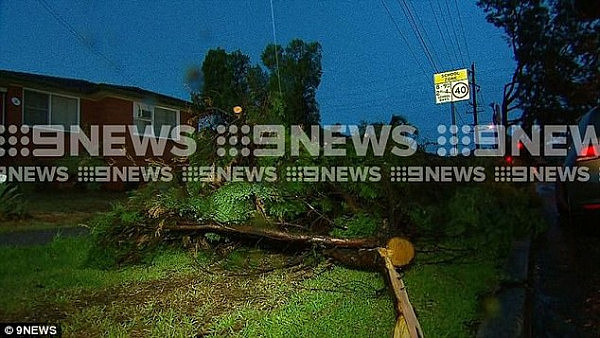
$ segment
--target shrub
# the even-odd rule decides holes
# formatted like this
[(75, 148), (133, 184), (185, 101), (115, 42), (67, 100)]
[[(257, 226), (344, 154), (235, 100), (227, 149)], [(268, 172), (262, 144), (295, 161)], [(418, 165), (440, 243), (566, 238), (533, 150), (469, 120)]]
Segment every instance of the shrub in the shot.
[(25, 202), (22, 197), (22, 194), (19, 193), (17, 186), (6, 183), (0, 183), (0, 220), (12, 219), (17, 218), (23, 218), (26, 214), (26, 209)]
[(94, 218), (91, 223), (92, 227), (92, 236), (94, 240), (89, 252), (87, 262), (91, 266), (101, 268), (108, 268), (119, 265), (131, 263), (137, 263), (143, 260), (145, 253), (153, 248), (154, 244), (152, 234), (154, 230), (153, 226), (144, 221), (143, 214), (137, 210), (133, 210), (122, 204), (116, 204), (111, 211), (99, 215)]
[(489, 252), (502, 251), (509, 247), (513, 239), (541, 231), (544, 225), (541, 214), (538, 198), (529, 186), (520, 186), (495, 183), (491, 184), (456, 186), (451, 194), (432, 199), (426, 203), (413, 204), (407, 210), (407, 216), (412, 224), (416, 227), (416, 231), (420, 237), (433, 238), (441, 241), (454, 239), (454, 243), (464, 248), (473, 249), (485, 247)]
[[(69, 157), (65, 157), (57, 160), (55, 165), (59, 166), (66, 167), (68, 173), (71, 178), (77, 177), (78, 169), (80, 167), (91, 167), (102, 166), (106, 165), (103, 159), (98, 157), (86, 156), (71, 156)], [(75, 185), (89, 190), (99, 190), (101, 186), (98, 182), (86, 182), (88, 183), (75, 182)]]

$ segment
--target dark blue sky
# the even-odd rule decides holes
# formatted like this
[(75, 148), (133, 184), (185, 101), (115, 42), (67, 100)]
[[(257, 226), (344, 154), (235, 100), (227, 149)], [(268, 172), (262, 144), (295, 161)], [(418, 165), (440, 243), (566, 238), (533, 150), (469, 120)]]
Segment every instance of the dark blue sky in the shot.
[[(0, 0), (0, 68), (136, 86), (186, 99), (190, 98), (183, 84), (185, 70), (192, 66), (201, 64), (207, 50), (218, 46), (230, 50), (239, 49), (251, 56), (253, 62), (258, 62), (260, 53), (273, 39), (270, 0), (238, 1), (78, 1), (44, 0), (58, 16), (52, 16), (39, 0)], [(432, 78), (434, 70), (427, 60), (398, 0), (385, 1), (408, 42), (402, 39), (380, 1), (376, 0), (360, 1), (327, 0), (313, 1), (274, 1), (277, 41), (283, 44), (294, 38), (319, 41), (323, 48), (323, 79), (318, 93), (323, 123), (387, 122), (392, 113), (401, 113), (420, 128), (423, 135), (431, 138), (436, 136), (435, 127), (440, 123), (450, 123), (449, 105), (435, 105)], [(425, 31), (426, 41), (440, 70), (449, 70), (470, 66), (470, 61), (476, 61), (484, 111), (482, 121), (490, 121), (491, 113), (487, 103), (500, 100), (503, 84), (509, 80), (514, 63), (511, 52), (502, 37), (502, 32), (485, 21), (484, 13), (470, 0), (408, 0)], [(470, 107), (465, 103), (458, 103), (459, 122), (473, 120), (466, 112)], [(455, 3), (459, 4), (463, 26), (462, 30)], [(456, 40), (466, 64), (460, 61)], [(467, 53), (464, 40), (470, 42)], [(442, 40), (438, 23), (444, 35)]]

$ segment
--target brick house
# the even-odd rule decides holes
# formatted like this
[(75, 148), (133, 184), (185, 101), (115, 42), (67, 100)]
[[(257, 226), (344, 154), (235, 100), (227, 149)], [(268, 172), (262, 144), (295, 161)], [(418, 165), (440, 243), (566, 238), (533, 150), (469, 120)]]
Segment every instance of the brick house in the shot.
[[(135, 87), (90, 82), (81, 80), (10, 71), (0, 69), (0, 125), (31, 126), (42, 128), (49, 125), (61, 125), (67, 130), (72, 126), (80, 126), (84, 132), (89, 125), (103, 126), (112, 125), (137, 126), (138, 136), (157, 138), (163, 126), (174, 126), (182, 124), (191, 124), (191, 106), (190, 102)], [(0, 160), (19, 163), (28, 162), (19, 150), (17, 154), (1, 156)], [(126, 153), (133, 154), (131, 135), (125, 133)], [(146, 160), (153, 155), (148, 152), (147, 156), (138, 156), (136, 160)], [(166, 151), (159, 159), (169, 160), (170, 152)], [(167, 148), (172, 147), (172, 139), (167, 139)], [(66, 141), (65, 146), (66, 153), (69, 154), (69, 145)], [(125, 163), (126, 159), (117, 159), (116, 163)], [(5, 151), (7, 146), (5, 141)]]
[[(88, 161), (98, 161), (115, 169), (150, 166), (150, 162), (177, 166), (182, 163), (170, 151), (181, 147), (181, 139), (175, 126), (185, 125), (194, 126), (191, 102), (139, 88), (28, 73), (0, 70), (0, 168), (7, 170), (26, 166), (45, 167), (70, 163), (69, 167), (83, 165)], [(39, 135), (60, 135), (59, 141), (48, 146), (61, 149), (61, 155), (38, 156), (40, 149), (45, 149), (43, 144), (33, 144), (31, 140), (40, 140)], [(126, 180), (104, 184), (104, 189), (119, 190), (133, 186)], [(109, 135), (120, 139), (116, 143), (106, 139), (105, 130), (116, 126), (125, 130), (120, 134)], [(92, 128), (100, 130), (93, 142), (86, 144), (80, 140), (93, 138)], [(104, 147), (108, 144), (120, 154), (107, 155)], [(160, 144), (161, 151), (154, 151), (148, 144)], [(69, 175), (69, 182), (73, 183), (73, 176)], [(146, 147), (140, 147), (145, 141)], [(61, 182), (57, 186), (66, 186)]]

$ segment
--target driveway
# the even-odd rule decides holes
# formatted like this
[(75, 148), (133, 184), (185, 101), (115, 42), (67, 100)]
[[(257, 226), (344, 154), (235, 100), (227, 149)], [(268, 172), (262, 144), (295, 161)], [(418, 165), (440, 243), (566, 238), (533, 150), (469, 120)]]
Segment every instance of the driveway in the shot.
[(82, 227), (67, 227), (63, 228), (38, 230), (28, 230), (9, 232), (0, 233), (0, 246), (22, 246), (41, 245), (49, 243), (57, 236), (68, 237), (82, 236), (89, 234), (89, 229)]

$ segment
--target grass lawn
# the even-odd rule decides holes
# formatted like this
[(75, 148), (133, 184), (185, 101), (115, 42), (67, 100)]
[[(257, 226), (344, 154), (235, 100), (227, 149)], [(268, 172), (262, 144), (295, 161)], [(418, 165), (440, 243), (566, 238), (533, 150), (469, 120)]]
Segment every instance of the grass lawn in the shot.
[(67, 190), (69, 191), (32, 191), (24, 192), (23, 196), (26, 206), (28, 217), (18, 220), (8, 220), (0, 221), (0, 233), (5, 232), (35, 230), (66, 227), (74, 227), (86, 223), (93, 216), (100, 212), (106, 211), (110, 209), (111, 205), (126, 198), (127, 194), (123, 192), (87, 191)]
[[(157, 255), (148, 264), (104, 271), (87, 266), (86, 259), (91, 243), (89, 237), (59, 238), (44, 246), (13, 248), (0, 248), (0, 321), (46, 321), (62, 323), (66, 337), (105, 336), (176, 336), (187, 337), (192, 335), (253, 337), (259, 335), (275, 337), (293, 336), (320, 337), (336, 335), (343, 337), (390, 337), (395, 319), (393, 299), (379, 273), (353, 270), (323, 263), (313, 267), (281, 265), (289, 257), (252, 250), (235, 251), (224, 258), (210, 257), (206, 254), (167, 250)], [(404, 280), (426, 335), (432, 337), (463, 337), (472, 336), (480, 316), (480, 298), (496, 285), (498, 273), (494, 263), (478, 261), (469, 263), (441, 265), (415, 265), (405, 272)], [(262, 263), (249, 267), (244, 257), (254, 257)], [(264, 262), (275, 268), (266, 270), (258, 269)]]

